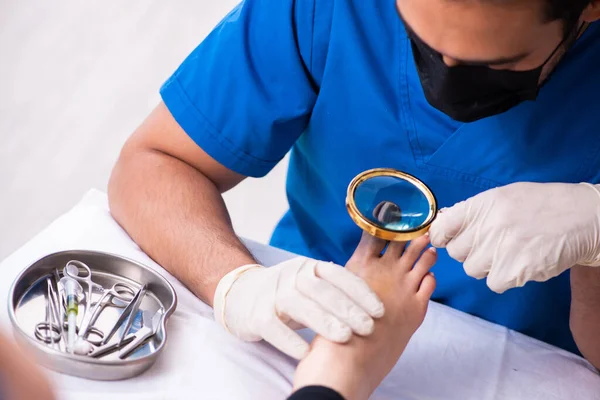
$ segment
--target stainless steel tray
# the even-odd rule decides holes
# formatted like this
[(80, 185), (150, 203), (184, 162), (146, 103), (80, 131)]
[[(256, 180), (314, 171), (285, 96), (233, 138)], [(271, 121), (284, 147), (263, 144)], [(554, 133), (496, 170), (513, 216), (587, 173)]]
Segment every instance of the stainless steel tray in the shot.
[[(166, 321), (176, 308), (177, 298), (174, 289), (166, 279), (151, 269), (137, 262), (113, 254), (91, 251), (76, 250), (59, 252), (46, 256), (32, 264), (19, 275), (10, 289), (8, 302), (9, 314), (13, 326), (14, 336), (19, 344), (28, 348), (42, 365), (58, 372), (94, 380), (120, 380), (130, 378), (142, 373), (153, 365), (165, 346), (167, 338)], [(55, 269), (61, 270), (69, 260), (79, 260), (90, 267), (95, 282), (108, 289), (116, 282), (126, 283), (138, 289), (142, 284), (147, 284), (147, 291), (139, 309), (155, 312), (162, 307), (165, 313), (156, 334), (145, 344), (127, 358), (122, 360), (117, 357), (95, 358), (63, 352), (36, 339), (34, 332), (36, 323), (46, 320), (46, 304), (45, 295), (47, 290), (46, 277), (54, 273)], [(107, 306), (95, 325), (106, 332), (114, 323), (123, 310)], [(85, 309), (80, 309), (77, 322), (79, 327)], [(132, 328), (132, 332), (139, 328), (137, 319)]]

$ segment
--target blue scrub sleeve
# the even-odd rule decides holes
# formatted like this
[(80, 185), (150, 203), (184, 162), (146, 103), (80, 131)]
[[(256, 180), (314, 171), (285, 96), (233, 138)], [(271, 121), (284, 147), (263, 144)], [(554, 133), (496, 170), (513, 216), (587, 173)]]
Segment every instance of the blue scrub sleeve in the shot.
[(183, 62), (161, 88), (160, 92), (164, 102), (177, 122), (196, 144), (222, 165), (245, 176), (261, 177), (265, 175), (282, 159), (305, 129), (317, 96), (315, 86), (310, 74), (310, 60), (313, 30), (314, 0), (245, 0), (230, 12)]

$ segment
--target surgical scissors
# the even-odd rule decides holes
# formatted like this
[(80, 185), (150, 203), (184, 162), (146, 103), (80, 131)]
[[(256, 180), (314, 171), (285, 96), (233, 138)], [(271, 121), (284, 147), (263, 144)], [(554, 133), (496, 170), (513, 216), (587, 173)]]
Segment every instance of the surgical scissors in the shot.
[[(103, 293), (105, 289), (100, 285), (92, 281), (92, 276), (91, 269), (84, 263), (80, 261), (76, 260), (70, 260), (65, 266), (63, 270), (63, 275), (65, 275), (80, 282), (87, 284), (87, 292), (85, 295), (86, 310), (85, 311), (86, 315), (89, 307), (91, 307), (92, 301), (91, 302), (93, 289), (97, 289), (101, 293)], [(80, 266), (87, 274), (84, 276), (79, 275), (79, 270)]]
[(61, 334), (60, 330), (58, 326), (49, 321), (45, 321), (43, 322), (39, 322), (35, 327), (35, 336), (38, 340), (47, 344), (51, 344), (58, 343), (61, 339)]
[[(90, 312), (92, 305), (92, 293), (94, 289), (101, 293), (105, 292), (104, 287), (96, 283), (92, 279), (92, 272), (88, 265), (78, 260), (70, 260), (63, 269), (63, 276), (65, 276), (87, 285), (87, 291), (85, 294), (85, 308), (82, 321), (85, 321), (91, 317)], [(89, 329), (89, 323), (86, 323), (85, 330), (79, 329), (78, 331), (83, 333), (77, 335), (82, 339)], [(81, 267), (87, 275), (82, 276), (81, 277), (79, 267)], [(96, 334), (101, 331), (97, 330)]]
[[(135, 290), (129, 285), (122, 283), (115, 283), (111, 289), (107, 290), (101, 285), (92, 280), (92, 272), (88, 265), (78, 260), (72, 260), (67, 263), (63, 269), (63, 275), (74, 279), (87, 285), (87, 291), (85, 294), (85, 309), (82, 320), (82, 325), (77, 331), (78, 338), (86, 339), (88, 334), (92, 333), (100, 337), (98, 341), (93, 341), (87, 338), (88, 343), (97, 345), (105, 342), (105, 336), (103, 332), (92, 326), (95, 322), (104, 308), (109, 305), (121, 308), (126, 307), (131, 301), (135, 295)], [(103, 295), (96, 303), (92, 312), (92, 294), (95, 289)], [(85, 275), (80, 275), (80, 268), (84, 269)], [(121, 305), (114, 301), (115, 299), (125, 304)]]
[[(66, 344), (65, 329), (65, 323), (64, 319), (61, 327), (61, 315), (59, 311), (58, 297), (52, 285), (51, 279), (49, 276), (46, 281), (47, 283), (46, 306), (46, 317), (45, 321), (36, 324), (34, 332), (36, 338), (40, 341), (50, 345), (57, 345), (60, 351), (60, 343), (61, 339), (64, 339)], [(87, 340), (93, 344), (97, 344), (102, 340), (104, 336), (103, 332), (93, 326), (91, 329), (88, 329), (89, 333), (100, 337), (96, 340)]]
[[(88, 314), (87, 311), (82, 321), (78, 336), (84, 339), (91, 327), (96, 321), (103, 310), (108, 306), (123, 308), (135, 298), (135, 290), (130, 286), (126, 284), (118, 282), (113, 285), (111, 289), (105, 290), (102, 296), (95, 305), (92, 312)], [(116, 302), (115, 299), (123, 303), (122, 305)], [(102, 336), (104, 338), (103, 333)]]

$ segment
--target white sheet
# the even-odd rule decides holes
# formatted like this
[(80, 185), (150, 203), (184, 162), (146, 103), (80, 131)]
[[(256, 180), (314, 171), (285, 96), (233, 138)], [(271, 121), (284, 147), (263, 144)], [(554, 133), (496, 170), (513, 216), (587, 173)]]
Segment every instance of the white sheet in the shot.
[[(264, 343), (243, 343), (227, 335), (214, 322), (211, 308), (196, 298), (180, 283), (143, 253), (109, 215), (105, 194), (91, 190), (80, 203), (0, 264), (1, 271), (0, 296), (6, 300), (10, 285), (19, 272), (31, 263), (49, 253), (67, 249), (86, 249), (112, 252), (137, 260), (153, 268), (168, 279), (177, 291), (179, 304), (168, 325), (168, 345), (154, 367), (141, 376), (129, 380), (109, 383), (86, 380), (49, 372), (61, 399), (108, 399), (114, 400), (203, 399), (242, 400), (247, 399), (283, 399), (289, 394), (295, 363)], [(424, 323), (411, 342), (398, 364), (374, 395), (372, 399), (515, 400), (591, 400), (600, 399), (600, 377), (585, 360), (554, 347), (438, 304), (432, 303)], [(288, 253), (251, 242), (246, 243), (263, 264), (270, 265), (290, 257)], [(2, 307), (0, 318), (1, 328), (10, 329), (6, 307)]]

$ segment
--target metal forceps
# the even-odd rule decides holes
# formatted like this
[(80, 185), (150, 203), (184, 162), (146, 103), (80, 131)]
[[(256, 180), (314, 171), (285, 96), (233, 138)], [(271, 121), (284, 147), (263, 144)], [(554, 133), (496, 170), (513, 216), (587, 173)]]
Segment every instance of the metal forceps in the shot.
[[(104, 309), (108, 306), (123, 308), (127, 306), (133, 299), (136, 292), (131, 286), (120, 282), (114, 284), (110, 290), (104, 290), (102, 297), (96, 302), (94, 307), (90, 313), (86, 312), (82, 321), (78, 336), (84, 339), (88, 332), (92, 332), (93, 328), (89, 329), (96, 321)], [(102, 340), (104, 337), (103, 333), (100, 335)]]
[[(120, 359), (125, 359), (142, 345), (151, 337), (156, 334), (161, 324), (164, 317), (164, 310), (162, 307), (154, 314), (148, 310), (144, 310), (142, 313), (142, 326), (137, 332), (126, 335), (122, 340), (122, 344), (116, 343), (118, 342), (107, 343), (96, 348), (87, 355), (94, 358), (100, 358), (117, 350), (119, 350), (118, 357)], [(124, 348), (120, 346), (124, 344)]]
[(124, 359), (130, 355), (148, 339), (156, 334), (162, 322), (164, 315), (164, 309), (161, 307), (154, 315), (148, 310), (144, 310), (142, 314), (142, 328), (136, 332), (135, 337), (129, 344), (120, 350), (118, 356), (120, 359)]
[(50, 276), (46, 280), (47, 285), (46, 304), (46, 320), (35, 325), (35, 337), (39, 340), (47, 344), (52, 345), (57, 344), (62, 339), (63, 330), (61, 326), (60, 315), (56, 304), (57, 296), (52, 285)]

